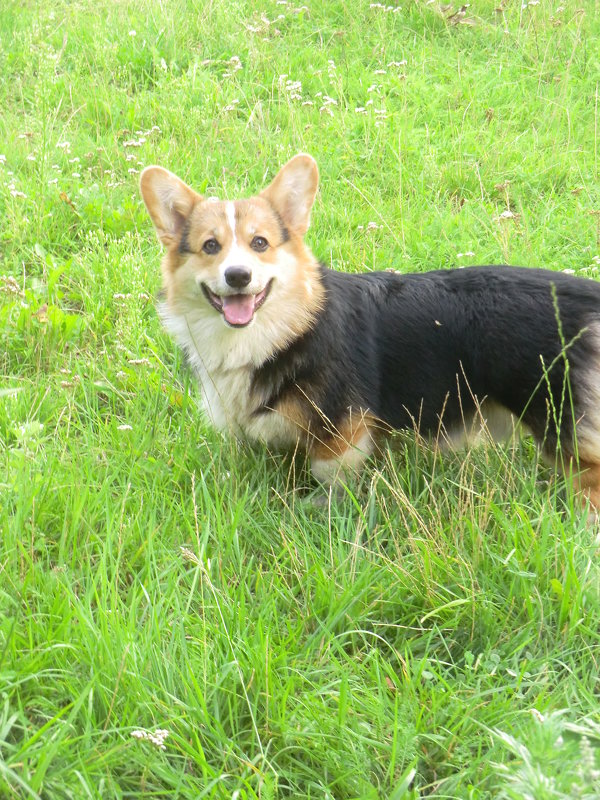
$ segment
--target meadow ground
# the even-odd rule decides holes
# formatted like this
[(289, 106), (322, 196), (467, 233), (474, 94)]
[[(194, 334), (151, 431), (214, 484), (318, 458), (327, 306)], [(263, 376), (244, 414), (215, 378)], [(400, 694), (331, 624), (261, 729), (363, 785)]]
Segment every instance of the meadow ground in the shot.
[(197, 410), (197, 392), (157, 319), (153, 301), (159, 285), (159, 246), (137, 192), (138, 172), (151, 162), (167, 166), (205, 193), (231, 197), (255, 192), (293, 153), (308, 151), (318, 160), (323, 181), (307, 240), (322, 259), (348, 271), (393, 267), (404, 271), (506, 261), (596, 276), (600, 265), (598, 106), (600, 4), (591, 0), (482, 0), (465, 8), (408, 0), (399, 9), (358, 0), (237, 2), (233, 0), (3, 0), (0, 21), (0, 798), (260, 798), (398, 800), (405, 798), (600, 798), (600, 596), (598, 540), (562, 482), (540, 464), (531, 441), (440, 458), (408, 438), (327, 511), (300, 502), (309, 481), (302, 459), (240, 444), (208, 429)]

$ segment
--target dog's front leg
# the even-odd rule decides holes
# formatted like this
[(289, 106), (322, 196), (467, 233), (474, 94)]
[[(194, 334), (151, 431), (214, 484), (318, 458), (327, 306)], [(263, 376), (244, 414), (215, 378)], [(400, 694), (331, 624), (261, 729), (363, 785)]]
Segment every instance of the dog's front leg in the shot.
[(600, 464), (580, 460), (578, 465), (571, 465), (571, 471), (574, 473), (573, 480), (575, 490), (581, 494), (584, 503), (589, 503), (591, 516), (590, 519), (595, 522), (600, 521)]
[(364, 413), (350, 412), (345, 420), (333, 430), (313, 439), (309, 449), (312, 473), (320, 483), (337, 489), (353, 477), (359, 477), (364, 463), (373, 452), (375, 445), (373, 421)]

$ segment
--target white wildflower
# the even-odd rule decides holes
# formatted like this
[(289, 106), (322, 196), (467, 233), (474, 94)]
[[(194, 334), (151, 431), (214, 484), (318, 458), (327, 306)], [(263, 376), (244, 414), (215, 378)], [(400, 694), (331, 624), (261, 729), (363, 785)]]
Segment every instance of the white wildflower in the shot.
[(148, 741), (159, 749), (162, 750), (166, 750), (165, 742), (169, 735), (169, 731), (162, 729), (156, 729), (155, 733), (143, 730), (135, 730), (131, 732), (131, 736), (139, 740), (144, 740)]
[(401, 7), (397, 6), (393, 6), (389, 5), (387, 6), (381, 3), (371, 3), (369, 7), (372, 10), (380, 10), (387, 13), (397, 13), (401, 11)]
[(3, 293), (16, 295), (23, 296), (24, 294), (15, 278), (11, 276), (0, 276), (0, 289)]

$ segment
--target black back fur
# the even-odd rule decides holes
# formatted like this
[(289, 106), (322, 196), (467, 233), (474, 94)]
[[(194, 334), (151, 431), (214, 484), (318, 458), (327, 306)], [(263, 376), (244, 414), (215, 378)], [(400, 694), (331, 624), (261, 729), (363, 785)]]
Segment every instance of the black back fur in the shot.
[[(253, 385), (267, 398), (263, 412), (291, 393), (306, 397), (306, 412), (314, 429), (325, 431), (343, 420), (350, 407), (365, 410), (395, 429), (416, 428), (423, 434), (437, 435), (441, 423), (448, 428), (461, 422), (479, 400), (490, 399), (513, 412), (552, 450), (559, 436), (564, 443), (572, 435), (573, 421), (585, 403), (585, 373), (589, 373), (598, 354), (597, 333), (588, 328), (600, 321), (600, 284), (562, 273), (536, 269), (485, 266), (407, 275), (388, 272), (345, 275), (322, 266), (321, 277), (326, 293), (326, 304), (313, 329), (257, 369)], [(564, 379), (568, 360), (569, 380)]]

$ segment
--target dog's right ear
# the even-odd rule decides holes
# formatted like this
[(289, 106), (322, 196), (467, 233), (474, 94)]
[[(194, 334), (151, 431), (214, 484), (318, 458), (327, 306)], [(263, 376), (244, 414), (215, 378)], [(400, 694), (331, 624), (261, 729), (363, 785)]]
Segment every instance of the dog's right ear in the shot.
[(176, 241), (183, 225), (194, 207), (201, 197), (174, 174), (159, 166), (149, 166), (144, 169), (140, 177), (140, 190), (145, 204), (153, 222), (159, 238), (163, 245), (167, 247)]

